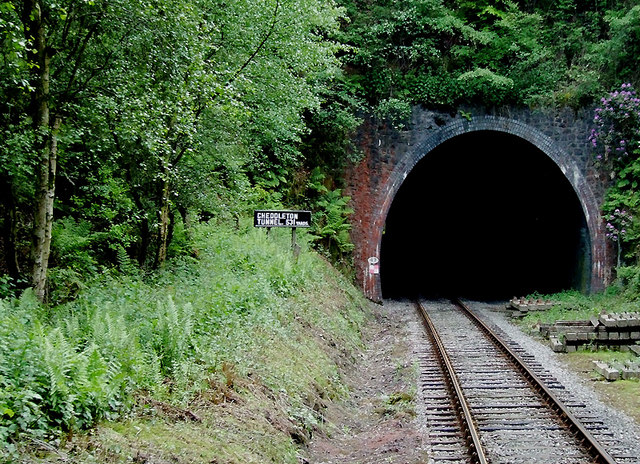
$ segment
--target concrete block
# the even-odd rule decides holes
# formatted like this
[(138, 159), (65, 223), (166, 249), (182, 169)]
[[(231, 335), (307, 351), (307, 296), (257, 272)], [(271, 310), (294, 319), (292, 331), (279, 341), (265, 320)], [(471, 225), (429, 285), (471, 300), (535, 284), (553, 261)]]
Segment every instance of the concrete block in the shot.
[(608, 332), (598, 332), (598, 340), (603, 341), (608, 341), (609, 337), (609, 336)]
[(581, 341), (587, 341), (588, 339), (588, 335), (590, 335), (586, 332), (579, 332), (577, 335), (578, 340)]
[(551, 347), (554, 352), (565, 352), (566, 350), (566, 346), (559, 338), (552, 336), (551, 338), (550, 336), (550, 341)]
[(596, 330), (593, 326), (589, 325), (581, 325), (583, 326), (579, 326), (575, 327), (575, 331), (583, 333), (592, 333), (596, 331)]
[(626, 314), (619, 314), (621, 315), (617, 315), (616, 320), (617, 318), (618, 327), (625, 327), (625, 328), (630, 326), (629, 316)]
[(619, 335), (619, 339), (622, 340), (629, 340), (629, 332), (620, 332)]
[(617, 327), (617, 321), (609, 315), (605, 314), (601, 314), (599, 318), (600, 323), (606, 327)]
[(565, 333), (565, 338), (567, 342), (574, 342), (578, 340), (578, 334), (574, 332), (569, 332)]
[(620, 333), (615, 331), (613, 332), (609, 332), (609, 340), (619, 340), (620, 338)]
[(621, 372), (621, 377), (626, 380), (629, 379), (635, 379), (640, 378), (640, 365), (634, 364), (629, 364), (624, 366)]
[(577, 346), (575, 345), (567, 345), (566, 348), (566, 352), (569, 353), (576, 352), (577, 350)]
[(640, 345), (631, 345), (630, 347), (629, 345), (629, 350), (634, 353), (638, 356), (640, 356)]
[(549, 337), (551, 325), (549, 324), (539, 324), (538, 326), (538, 330), (541, 335), (546, 338), (548, 338)]
[(594, 369), (607, 380), (612, 381), (620, 379), (620, 372), (616, 369), (606, 363), (598, 361), (593, 361), (594, 365)]
[(631, 331), (629, 335), (630, 335), (629, 339), (636, 341), (640, 340), (640, 332), (636, 331)]

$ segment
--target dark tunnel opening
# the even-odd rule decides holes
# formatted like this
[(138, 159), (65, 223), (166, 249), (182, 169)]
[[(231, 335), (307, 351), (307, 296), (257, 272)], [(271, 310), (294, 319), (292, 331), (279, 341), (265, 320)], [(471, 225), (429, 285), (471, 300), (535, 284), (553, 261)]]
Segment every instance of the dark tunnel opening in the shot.
[(426, 155), (409, 174), (397, 194), (388, 213), (381, 245), (381, 284), (384, 298), (460, 296), (485, 300), (505, 299), (537, 292), (545, 294), (570, 289), (587, 290), (590, 263), (588, 230), (579, 200), (571, 185), (554, 162), (535, 146), (518, 137), (498, 132), (475, 132), (451, 139)]

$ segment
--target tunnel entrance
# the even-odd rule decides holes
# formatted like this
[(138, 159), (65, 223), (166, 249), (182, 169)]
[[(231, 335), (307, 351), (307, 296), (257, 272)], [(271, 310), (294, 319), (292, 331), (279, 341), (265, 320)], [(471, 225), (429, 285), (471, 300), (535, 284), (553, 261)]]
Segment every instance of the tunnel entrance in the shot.
[(388, 214), (381, 244), (381, 285), (384, 298), (412, 297), (419, 295), (434, 297), (453, 295), (485, 300), (504, 299), (536, 292), (549, 293), (570, 289), (587, 290), (590, 268), (590, 243), (585, 217), (576, 193), (558, 166), (538, 148), (523, 139), (506, 133), (481, 131), (458, 136), (440, 145), (422, 158), (406, 178), (395, 197)]

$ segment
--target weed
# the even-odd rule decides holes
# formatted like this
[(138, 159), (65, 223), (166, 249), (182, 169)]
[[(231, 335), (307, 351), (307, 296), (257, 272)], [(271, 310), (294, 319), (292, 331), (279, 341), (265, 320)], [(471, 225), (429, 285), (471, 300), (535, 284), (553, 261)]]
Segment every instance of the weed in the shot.
[(376, 412), (382, 416), (390, 416), (398, 418), (414, 417), (416, 413), (415, 410), (415, 391), (397, 391), (387, 397), (383, 398), (381, 406), (376, 408)]

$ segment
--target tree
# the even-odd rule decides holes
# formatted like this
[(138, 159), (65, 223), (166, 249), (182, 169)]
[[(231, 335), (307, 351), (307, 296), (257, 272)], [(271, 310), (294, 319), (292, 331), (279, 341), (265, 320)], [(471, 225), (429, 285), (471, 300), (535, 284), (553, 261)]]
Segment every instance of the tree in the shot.
[[(86, 95), (96, 91), (94, 85), (96, 78), (108, 67), (114, 55), (113, 39), (129, 32), (122, 28), (127, 11), (126, 2), (110, 2), (87, 0), (27, 0), (15, 1), (1, 3), (2, 27), (7, 32), (3, 50), (3, 77), (8, 76), (2, 91), (6, 99), (2, 109), (2, 120), (7, 142), (3, 148), (3, 156), (14, 159), (12, 170), (6, 170), (3, 177), (8, 196), (3, 207), (10, 213), (5, 221), (5, 247), (11, 274), (18, 278), (17, 254), (18, 226), (25, 228), (31, 223), (31, 272), (30, 281), (39, 299), (44, 301), (51, 246), (58, 166), (63, 148), (60, 144), (61, 136), (70, 136), (75, 131), (74, 114), (85, 101)], [(31, 197), (31, 213), (22, 215), (23, 224), (17, 224), (16, 204), (28, 200), (19, 194)], [(25, 177), (19, 171), (31, 170), (36, 181), (31, 188), (24, 187)], [(23, 33), (20, 39), (16, 33), (18, 29)]]
[(0, 146), (0, 185), (3, 200), (0, 204), (1, 211), (0, 220), (2, 224), (2, 240), (4, 251), (6, 273), (16, 282), (21, 274), (20, 250), (22, 241), (20, 225), (24, 221), (22, 207), (32, 196), (33, 187), (31, 183), (34, 171), (33, 163), (29, 155), (29, 150), (33, 143), (33, 132), (26, 117), (26, 96), (29, 88), (27, 58), (28, 42), (25, 38), (19, 15), (13, 2), (0, 2), (0, 138), (3, 142)]
[[(120, 162), (136, 189), (131, 193), (142, 216), (142, 242), (138, 257), (141, 263), (147, 260), (149, 245), (154, 248), (152, 262), (158, 267), (165, 261), (176, 211), (190, 203), (181, 199), (180, 187), (192, 190), (187, 172), (204, 180), (211, 177), (220, 166), (210, 164), (220, 146), (218, 126), (229, 128), (235, 124), (245, 135), (237, 139), (249, 144), (244, 151), (244, 166), (258, 176), (277, 169), (279, 163), (289, 169), (297, 155), (294, 147), (305, 127), (302, 117), (304, 110), (318, 105), (317, 91), (336, 69), (336, 45), (323, 36), (336, 28), (341, 11), (327, 2), (314, 0), (266, 0), (262, 2), (175, 2), (146, 18), (151, 26), (135, 35), (128, 55), (123, 55), (108, 77), (115, 90), (112, 95), (103, 96), (99, 105), (108, 121), (115, 149), (122, 154)], [(131, 67), (135, 55), (147, 57)]]
[[(337, 44), (328, 38), (336, 32), (342, 11), (329, 0), (261, 0), (257, 2), (208, 0), (26, 0), (0, 3), (2, 38), (1, 128), (4, 136), (0, 154), (5, 162), (0, 172), (0, 186), (9, 193), (2, 202), (6, 269), (16, 280), (24, 273), (22, 264), (31, 261), (31, 281), (40, 299), (44, 299), (55, 215), (73, 217), (77, 224), (87, 223), (94, 244), (112, 259), (134, 252), (140, 264), (159, 266), (166, 260), (177, 213), (185, 217), (188, 207), (208, 208), (202, 202), (180, 197), (203, 186), (214, 187), (220, 173), (235, 171), (235, 177), (258, 182), (279, 171), (278, 178), (286, 178), (298, 165), (300, 136), (306, 129), (303, 112), (319, 106), (321, 91), (338, 70)], [(26, 259), (20, 251), (24, 229), (33, 228), (31, 259)], [(61, 227), (68, 232), (87, 228)]]

